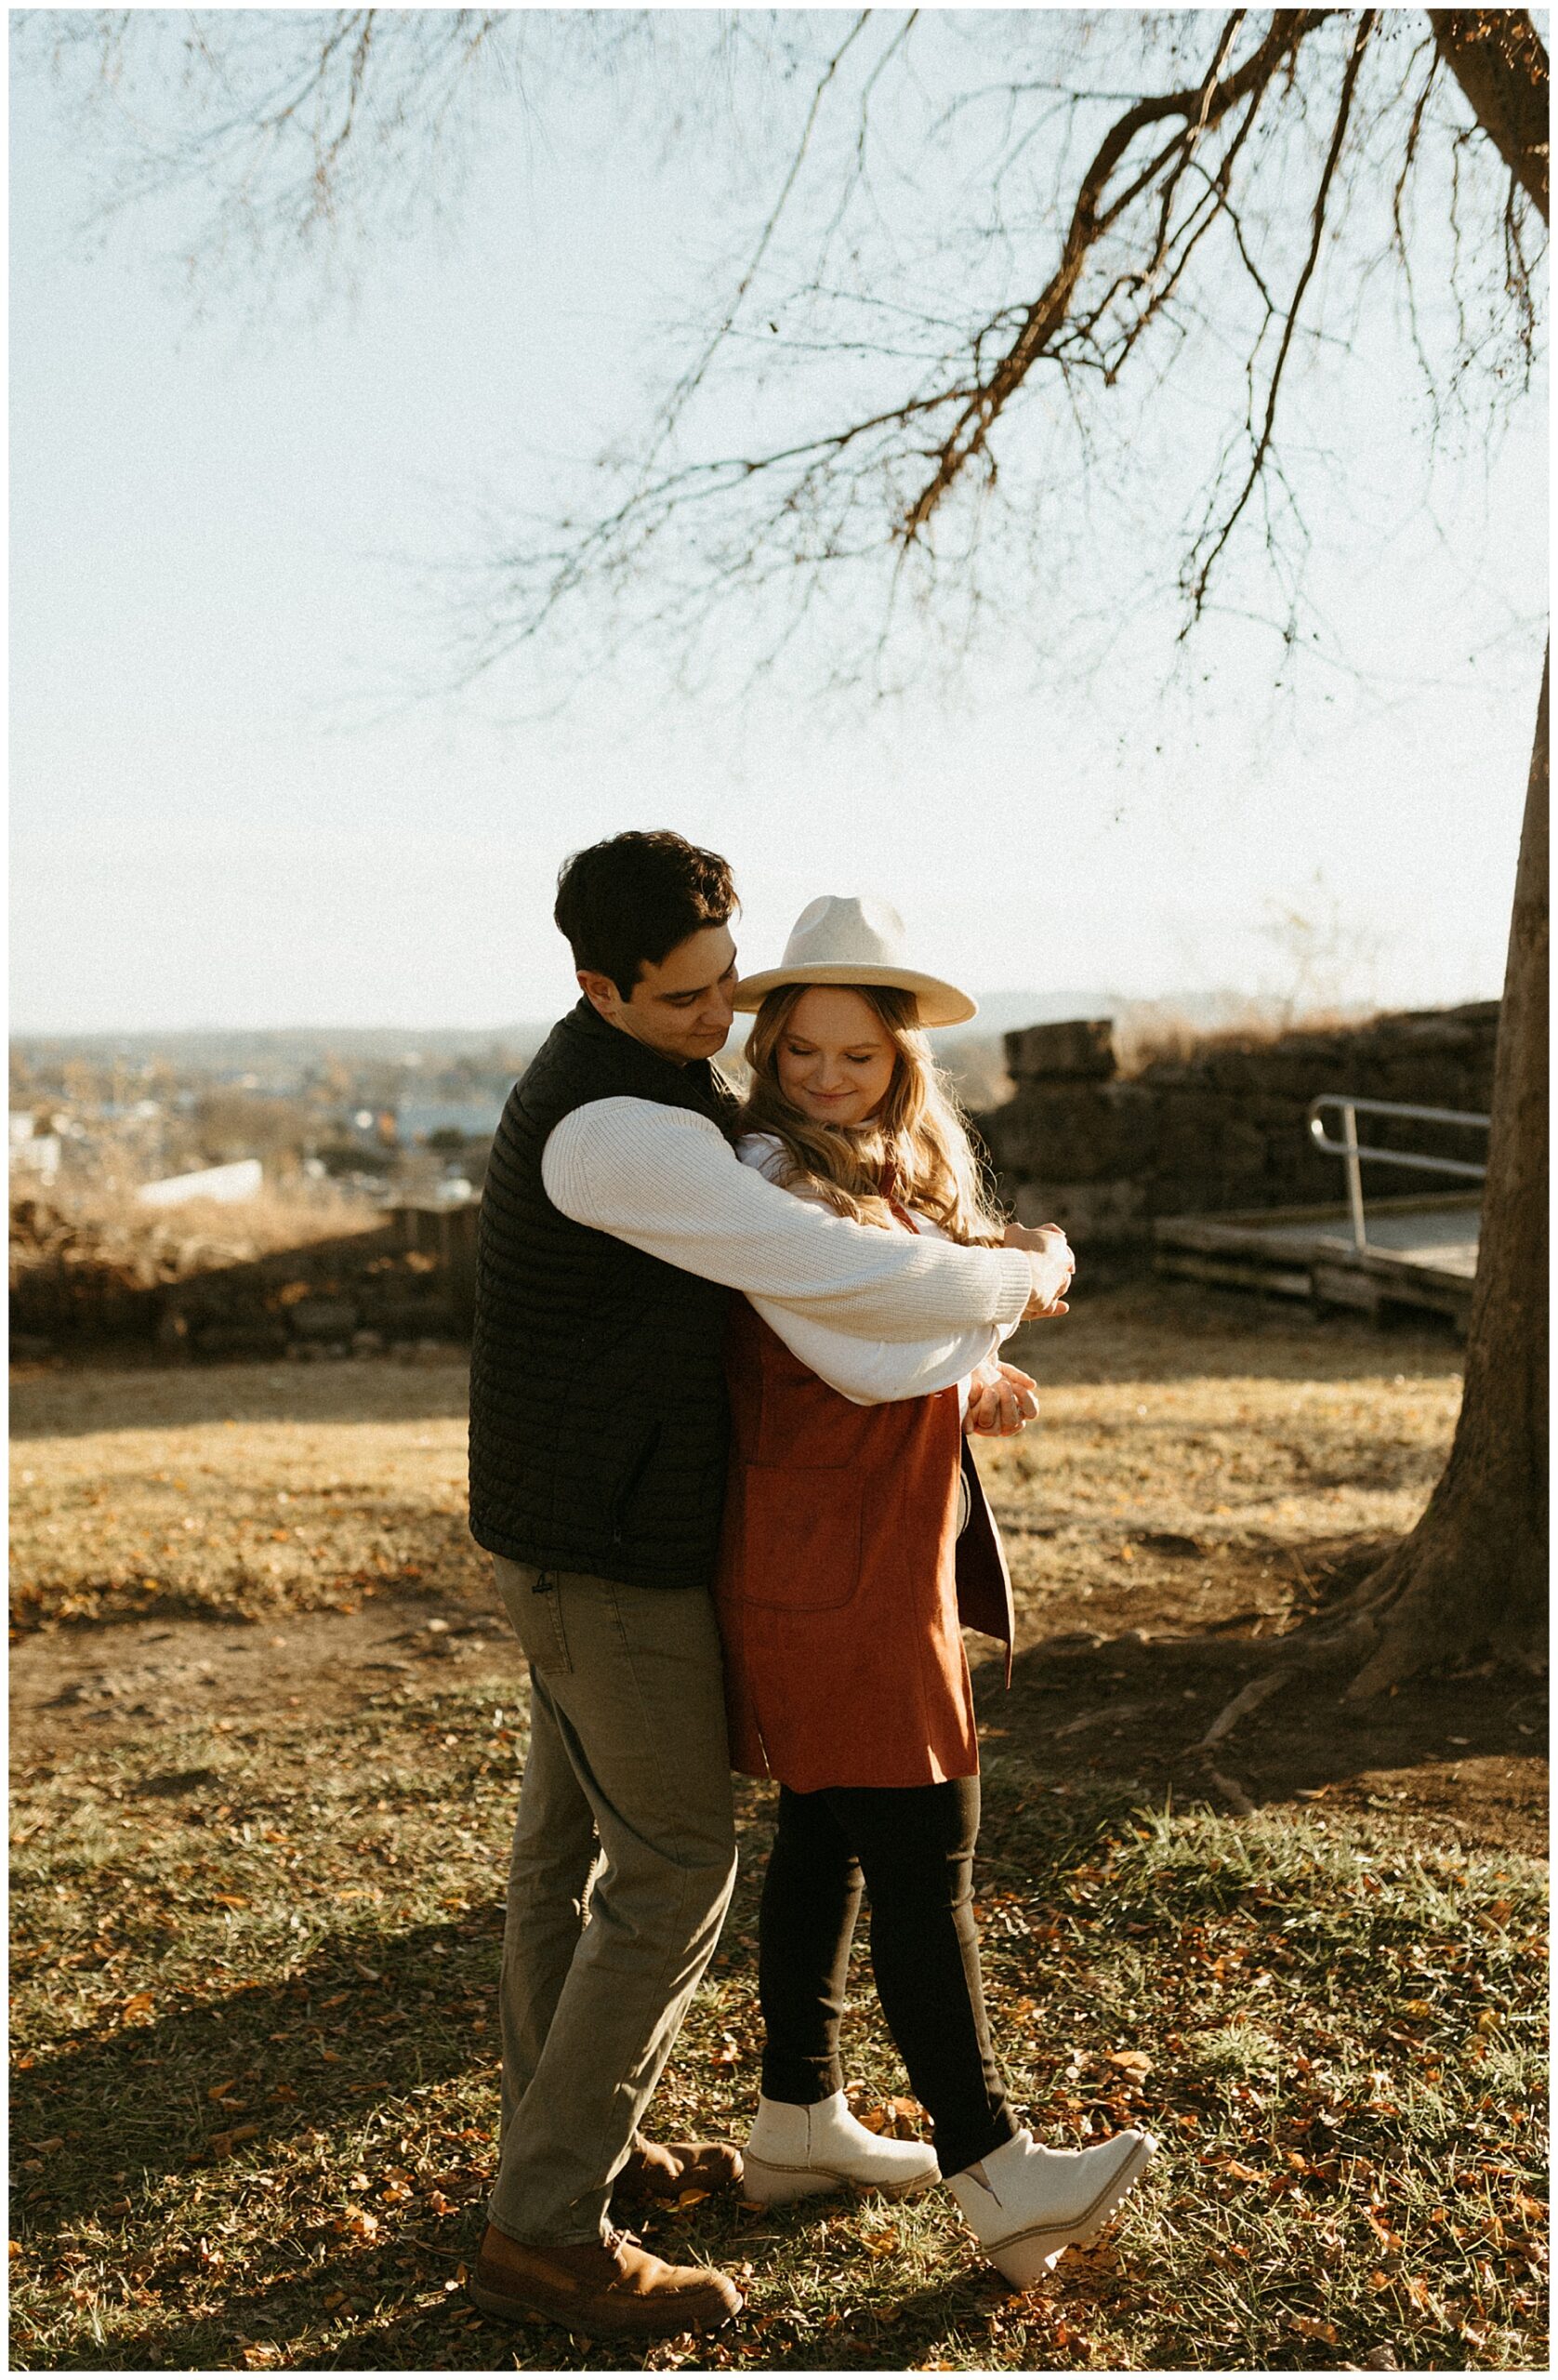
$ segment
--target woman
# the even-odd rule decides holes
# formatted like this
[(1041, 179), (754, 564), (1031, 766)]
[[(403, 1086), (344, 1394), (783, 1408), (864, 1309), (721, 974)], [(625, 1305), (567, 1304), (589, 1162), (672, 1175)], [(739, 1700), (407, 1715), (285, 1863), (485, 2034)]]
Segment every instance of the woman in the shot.
[[(1010, 1589), (998, 1540), (964, 1439), (964, 1426), (1011, 1428), (1035, 1408), (1027, 1377), (997, 1363), (994, 1331), (911, 1347), (856, 1341), (767, 1304), (738, 1304), (727, 1358), (734, 1434), (718, 1591), (734, 1765), (780, 1781), (778, 1825), (762, 1896), (759, 1987), (767, 2036), (759, 2109), (746, 2152), (746, 2194), (768, 2203), (851, 2185), (904, 2196), (944, 2178), (984, 2250), (1010, 2282), (1029, 2286), (1068, 2243), (1090, 2241), (1144, 2169), (1155, 2144), (1135, 2130), (1079, 2152), (1045, 2149), (1011, 2116), (989, 2040), (971, 1907), (971, 1866), (979, 1817), (978, 1748), (961, 1624), (1011, 1638)], [(827, 896), (802, 912), (779, 968), (744, 981), (735, 1005), (757, 1015), (746, 1051), (753, 1075), (739, 1154), (784, 1187), (882, 1228), (979, 1240), (1002, 1237), (962, 1122), (936, 1075), (921, 1028), (974, 1015), (967, 995), (904, 963), (902, 922), (885, 906)], [(844, 2106), (838, 2045), (850, 1946), (863, 1887), (872, 1899), (872, 1964), (883, 2011), (918, 2096), (935, 2121), (935, 2148), (877, 2138)]]

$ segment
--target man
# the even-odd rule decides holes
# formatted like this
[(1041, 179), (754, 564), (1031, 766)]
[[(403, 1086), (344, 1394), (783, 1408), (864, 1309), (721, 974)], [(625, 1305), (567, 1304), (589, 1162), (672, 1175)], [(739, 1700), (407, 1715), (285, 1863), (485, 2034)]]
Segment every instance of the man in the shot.
[(480, 1219), (470, 1425), (471, 1530), (495, 1557), (499, 1592), (531, 1666), (532, 1732), (513, 1847), (501, 1982), (503, 2075), (499, 2166), (471, 2294), (484, 2311), (522, 2318), (541, 2311), (589, 2334), (665, 2335), (724, 2321), (742, 2303), (727, 2276), (664, 2264), (606, 2224), (611, 2195), (736, 2183), (740, 2161), (724, 2147), (648, 2148), (635, 2131), (717, 1939), (734, 1876), (734, 1835), (720, 1650), (709, 1595), (720, 1533), (727, 1429), (721, 1352), (730, 1290), (750, 1291), (856, 1333), (906, 1340), (984, 1330), (1051, 1307), (1070, 1278), (1071, 1254), (1058, 1230), (1012, 1234), (1016, 1246), (989, 1250), (877, 1232), (791, 1197), (737, 1161), (728, 1139), (735, 1102), (711, 1064), (733, 1019), (735, 894), (725, 862), (665, 832), (624, 834), (575, 855), (562, 869), (554, 917), (572, 947), (582, 995), (511, 1092), (495, 1140)]

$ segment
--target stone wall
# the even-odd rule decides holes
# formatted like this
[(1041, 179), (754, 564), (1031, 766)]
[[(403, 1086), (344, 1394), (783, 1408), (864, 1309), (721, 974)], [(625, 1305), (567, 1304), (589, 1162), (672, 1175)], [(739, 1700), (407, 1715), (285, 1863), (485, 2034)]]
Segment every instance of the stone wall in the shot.
[(378, 1228), (237, 1261), (217, 1261), (180, 1270), (176, 1252), (160, 1263), (145, 1250), (128, 1263), (123, 1249), (98, 1247), (89, 1233), (67, 1228), (18, 1241), (26, 1210), (12, 1207), (11, 1351), (20, 1359), (37, 1358), (105, 1342), (151, 1342), (168, 1354), (218, 1359), (284, 1356), (304, 1359), (418, 1348), (469, 1336), (473, 1304), (476, 1203), (456, 1209), (396, 1209)]
[[(1016, 1090), (1009, 1103), (976, 1118), (999, 1174), (1002, 1193), (1023, 1222), (1061, 1222), (1076, 1245), (1128, 1257), (1146, 1250), (1156, 1217), (1340, 1202), (1346, 1194), (1341, 1161), (1313, 1147), (1305, 1120), (1310, 1101), (1326, 1091), (1485, 1114), (1491, 1104), (1497, 1001), (1446, 1010), (1383, 1014), (1352, 1027), (1295, 1030), (1273, 1038), (1213, 1036), (1185, 1056), (1155, 1060), (1129, 1078), (1119, 1076), (1108, 1022), (1089, 1020), (1033, 1027), (1006, 1036), (1007, 1064)], [(1482, 1162), (1486, 1134), (1389, 1118), (1360, 1119), (1362, 1142)], [(1369, 1197), (1432, 1194), (1454, 1189), (1454, 1180), (1378, 1163), (1364, 1168)]]

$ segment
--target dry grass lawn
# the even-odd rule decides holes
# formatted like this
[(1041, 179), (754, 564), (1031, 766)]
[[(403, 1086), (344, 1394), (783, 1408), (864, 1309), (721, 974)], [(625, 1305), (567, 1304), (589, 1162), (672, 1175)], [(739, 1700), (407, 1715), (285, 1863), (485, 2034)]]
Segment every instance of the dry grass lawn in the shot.
[[(1541, 1713), (1535, 1680), (1461, 1673), (1359, 1717), (1289, 1693), (1266, 1705), (1208, 1771), (1195, 1740), (1273, 1632), (1321, 1591), (1344, 1550), (1410, 1525), (1445, 1458), (1459, 1393), (1455, 1343), (1145, 1285), (1025, 1335), (1044, 1411), (1027, 1438), (984, 1453), (1018, 1583), (1022, 1647), (1010, 1698), (990, 1663), (978, 1680), (987, 1748), (979, 1890), (994, 2030), (1016, 2108), (1057, 2146), (1142, 2120), (1165, 2144), (1148, 2183), (1101, 2243), (1017, 2298), (972, 2256), (942, 2192), (905, 2207), (827, 2201), (770, 2215), (711, 2200), (656, 2219), (649, 2242), (677, 2261), (706, 2254), (741, 2274), (748, 2309), (718, 2339), (633, 2353), (534, 2323), (505, 2332), (462, 2300), (495, 2150), (495, 1989), (506, 1844), (528, 1734), (524, 1680), (465, 1522), (463, 1364), (26, 1369), (16, 1377), (13, 2364), (23, 2369), (1545, 2369)], [(654, 2130), (741, 2130), (758, 2090), (753, 1930), (772, 1797), (743, 1786), (738, 1900), (655, 2103)], [(864, 2103), (917, 2121), (859, 1955), (845, 2053)]]
[[(1143, 1284), (1021, 1334), (1013, 1352), (1041, 1382), (1041, 1419), (1019, 1443), (985, 1448), (986, 1468), (1007, 1530), (1026, 1629), (1089, 1623), (1089, 1603), (1113, 1613), (1123, 1596), (1161, 1627), (1208, 1619), (1247, 1590), (1273, 1616), (1287, 1606), (1306, 1549), (1409, 1527), (1445, 1460), (1459, 1395), (1459, 1352), (1446, 1333), (1376, 1330), (1340, 1320), (1317, 1330), (1303, 1316), (1177, 1286)], [(13, 1390), (13, 1616), (25, 1624), (160, 1612), (265, 1617), (294, 1609), (341, 1607), (390, 1582), (485, 1600), (486, 1567), (465, 1533), (465, 1368), (453, 1355), (446, 1364), (404, 1368), (374, 1359), (319, 1366), (26, 1369)]]

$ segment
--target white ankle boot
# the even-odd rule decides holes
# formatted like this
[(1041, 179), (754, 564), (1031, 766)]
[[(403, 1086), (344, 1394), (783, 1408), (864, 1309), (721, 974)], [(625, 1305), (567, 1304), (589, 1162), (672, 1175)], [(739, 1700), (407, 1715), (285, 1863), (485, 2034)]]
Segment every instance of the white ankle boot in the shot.
[(1023, 2130), (975, 2165), (948, 2177), (947, 2185), (989, 2261), (1018, 2289), (1034, 2286), (1067, 2245), (1089, 2245), (1145, 2170), (1157, 2146), (1151, 2134), (1129, 2129), (1102, 2144), (1075, 2152), (1045, 2149)]
[(853, 2119), (841, 2093), (809, 2107), (759, 2098), (759, 2111), (744, 2152), (743, 2196), (766, 2206), (847, 2188), (901, 2198), (929, 2188), (940, 2175), (935, 2155), (928, 2144), (880, 2137)]

